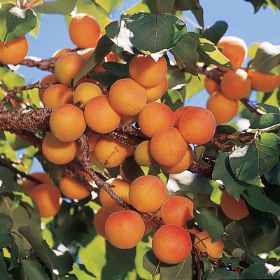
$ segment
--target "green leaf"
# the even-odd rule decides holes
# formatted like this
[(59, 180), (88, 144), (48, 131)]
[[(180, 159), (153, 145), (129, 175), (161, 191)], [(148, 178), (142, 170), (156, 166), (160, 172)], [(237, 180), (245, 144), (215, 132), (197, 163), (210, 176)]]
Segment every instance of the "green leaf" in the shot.
[(115, 62), (106, 62), (102, 64), (105, 70), (109, 72), (111, 74), (120, 78), (125, 78), (129, 77), (128, 64), (117, 63)]
[(273, 130), (279, 127), (280, 125), (280, 117), (279, 113), (266, 113), (268, 114), (261, 115), (253, 118), (250, 123), (251, 123), (250, 128), (253, 129), (272, 130)]
[(13, 221), (12, 220), (8, 215), (1, 213), (0, 214), (0, 248), (4, 248), (8, 246), (10, 244), (11, 240), (10, 231), (13, 225)]
[(4, 259), (3, 254), (4, 253), (0, 252), (0, 269), (1, 279), (4, 280), (11, 280), (11, 279), (8, 274), (8, 270)]
[(34, 10), (39, 13), (50, 14), (70, 14), (74, 9), (76, 5), (77, 0), (59, 0), (57, 1), (50, 1), (46, 2), (46, 1), (41, 5), (34, 7)]
[(210, 27), (205, 29), (201, 35), (205, 38), (209, 40), (215, 44), (219, 43), (218, 42), (226, 32), (228, 28), (228, 24), (224, 21), (216, 21), (215, 24)]
[(225, 268), (221, 268), (216, 270), (207, 277), (207, 280), (217, 280), (222, 279), (224, 280), (229, 279), (227, 280), (239, 279), (239, 276), (237, 272), (230, 271)]
[(94, 1), (99, 5), (103, 7), (102, 8), (106, 10), (109, 15), (111, 13), (113, 9), (120, 8), (122, 5), (123, 0), (111, 0), (109, 1), (99, 0)]
[(143, 260), (143, 265), (144, 269), (146, 269), (153, 277), (159, 273), (159, 267), (160, 263), (156, 258), (153, 253), (152, 250), (150, 250), (144, 255)]
[(22, 279), (31, 280), (39, 280), (37, 279), (44, 280), (50, 280), (49, 276), (48, 275), (40, 263), (34, 260), (21, 260), (22, 268), (22, 274), (24, 278)]
[(175, 2), (175, 0), (155, 0), (155, 4), (157, 8), (157, 12), (160, 13), (172, 13)]
[(15, 178), (13, 173), (9, 170), (3, 167), (0, 167), (0, 172), (1, 176), (0, 181), (1, 184), (0, 193), (5, 192), (11, 192), (17, 189), (19, 189), (15, 181)]
[(221, 237), (224, 231), (224, 228), (222, 223), (213, 211), (209, 209), (203, 208), (199, 208), (201, 209), (197, 209), (194, 213), (194, 218), (197, 223), (198, 223), (199, 227), (206, 231), (210, 234), (212, 241), (214, 242), (218, 241)]
[(245, 279), (243, 280), (252, 279), (273, 279), (271, 278), (267, 278), (268, 271), (264, 263), (262, 262), (257, 263), (253, 264), (247, 268), (242, 272), (240, 276), (241, 276), (240, 279)]
[(249, 2), (253, 5), (254, 9), (254, 12), (257, 13), (263, 5), (267, 3), (267, 1), (265, 0), (246, 0), (244, 1)]

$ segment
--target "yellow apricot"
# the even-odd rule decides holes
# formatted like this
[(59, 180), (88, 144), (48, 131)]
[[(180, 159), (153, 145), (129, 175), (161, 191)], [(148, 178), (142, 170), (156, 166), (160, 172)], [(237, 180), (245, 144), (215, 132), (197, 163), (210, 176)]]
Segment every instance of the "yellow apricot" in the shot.
[(175, 121), (174, 126), (177, 128), (179, 128), (179, 124), (182, 114), (187, 110), (192, 107), (195, 107), (193, 106), (185, 106), (178, 108), (174, 113), (175, 117)]
[(111, 214), (108, 210), (103, 207), (99, 209), (99, 210), (94, 216), (93, 222), (96, 232), (102, 236), (105, 237), (105, 225), (108, 218)]
[(47, 173), (35, 172), (37, 173), (31, 173), (30, 175), (35, 178), (42, 182), (40, 183), (36, 183), (36, 182), (26, 178), (23, 178), (23, 182), (22, 186), (24, 190), (27, 194), (31, 191), (38, 185), (44, 183), (53, 184), (52, 180), (51, 179)]
[(62, 48), (64, 49), (57, 50), (52, 56), (52, 58), (58, 58), (71, 51), (71, 48)]
[(214, 80), (207, 77), (205, 77), (204, 84), (205, 88), (209, 94), (211, 94), (216, 91), (220, 91), (220, 84), (218, 83)]
[[(43, 85), (45, 85), (55, 83), (59, 82), (58, 81), (55, 75), (54, 74), (50, 74), (46, 76), (41, 80), (40, 84)], [(42, 100), (42, 98), (43, 94), (47, 88), (41, 88), (43, 89), (39, 89), (39, 95), (41, 102)]]
[(134, 153), (134, 159), (138, 165), (145, 166), (151, 166), (154, 162), (150, 150), (150, 141), (148, 140), (146, 141), (144, 141), (137, 145), (137, 146)]
[(155, 101), (161, 98), (167, 90), (168, 88), (168, 81), (166, 77), (160, 82), (160, 83), (153, 87), (146, 88), (146, 92), (147, 100), (148, 103), (151, 102)]

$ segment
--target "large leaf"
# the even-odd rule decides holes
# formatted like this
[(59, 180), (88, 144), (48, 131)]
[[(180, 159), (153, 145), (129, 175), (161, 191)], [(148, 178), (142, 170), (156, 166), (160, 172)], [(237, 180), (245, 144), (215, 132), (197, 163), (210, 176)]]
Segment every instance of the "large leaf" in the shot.
[(239, 276), (237, 272), (230, 271), (225, 268), (221, 268), (216, 270), (207, 277), (207, 280), (216, 280), (221, 279), (226, 280), (226, 279), (230, 280), (239, 279)]
[[(253, 129), (273, 130), (280, 126), (280, 114), (278, 113), (268, 113), (258, 116), (254, 116), (250, 123), (251, 123), (250, 128)], [(277, 109), (278, 111), (278, 108)]]
[(220, 40), (227, 30), (228, 28), (228, 24), (224, 21), (218, 21), (213, 25), (203, 31), (202, 36), (203, 37), (209, 40), (215, 44), (217, 44), (219, 40)]
[(244, 1), (249, 2), (253, 5), (254, 9), (254, 12), (257, 13), (262, 6), (267, 3), (267, 0), (246, 0)]
[(4, 259), (3, 254), (4, 253), (0, 252), (0, 269), (1, 279), (6, 280), (11, 280), (10, 276), (9, 278), (7, 267)]
[(10, 231), (13, 225), (12, 219), (7, 215), (6, 214), (0, 213), (0, 248), (3, 248), (8, 246), (11, 241)]
[(40, 263), (34, 260), (23, 260), (21, 261), (22, 267), (22, 274), (24, 278), (22, 279), (33, 280), (39, 280), (37, 279), (44, 280), (48, 280), (50, 279), (48, 275)]
[(157, 8), (157, 12), (160, 13), (172, 13), (175, 2), (175, 0), (155, 0), (155, 3)]
[(34, 8), (35, 11), (40, 13), (51, 14), (70, 14), (74, 9), (76, 5), (77, 0), (60, 0), (56, 1), (50, 1), (46, 2), (46, 1), (41, 5), (38, 6)]

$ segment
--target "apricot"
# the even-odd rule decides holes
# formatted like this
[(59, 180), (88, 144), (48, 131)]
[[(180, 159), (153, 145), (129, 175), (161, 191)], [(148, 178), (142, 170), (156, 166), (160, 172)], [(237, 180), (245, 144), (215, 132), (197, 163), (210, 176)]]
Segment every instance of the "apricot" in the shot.
[(145, 229), (145, 225), (141, 217), (137, 212), (130, 210), (122, 210), (124, 211), (113, 212), (108, 218), (105, 225), (105, 235), (109, 242), (114, 246), (121, 249), (129, 249), (135, 247), (138, 242), (140, 242), (144, 235)]
[(73, 99), (74, 104), (80, 103), (79, 107), (84, 108), (87, 102), (89, 101), (93, 98), (97, 96), (102, 96), (103, 94), (103, 93), (99, 86), (93, 83), (86, 82), (79, 84), (78, 87), (77, 87), (74, 92)]
[(94, 151), (96, 145), (101, 136), (101, 135), (95, 133), (91, 131), (92, 132), (88, 133), (87, 138), (88, 136), (88, 140), (89, 150), (90, 152)]
[(109, 94), (109, 101), (114, 110), (119, 113), (128, 116), (133, 116), (138, 114), (142, 110), (145, 105), (147, 101), (146, 93), (144, 87), (143, 87), (132, 79), (128, 78), (123, 78), (125, 79), (120, 79), (113, 83), (110, 89)]
[(31, 191), (38, 185), (44, 183), (52, 184), (53, 183), (51, 179), (47, 173), (44, 173), (39, 172), (35, 173), (31, 173), (30, 175), (35, 178), (42, 182), (40, 183), (36, 183), (36, 182), (26, 178), (23, 178), (23, 182), (22, 186), (24, 190), (27, 194)]
[(240, 220), (244, 218), (249, 215), (249, 212), (246, 204), (243, 198), (241, 196), (240, 199), (238, 201), (233, 197), (229, 195), (226, 191), (224, 191), (221, 197), (221, 203), (220, 205), (223, 212), (227, 217), (233, 220)]
[(99, 24), (94, 17), (84, 14), (77, 14), (76, 16), (72, 17), (69, 27), (69, 34), (72, 41), (77, 47), (82, 48), (95, 48), (99, 39), (101, 32)]
[(57, 139), (49, 132), (47, 132), (43, 140), (42, 147), (42, 151), (45, 158), (51, 162), (55, 164), (66, 164), (70, 162), (74, 159), (77, 152), (77, 144), (74, 142), (62, 142)]
[(154, 162), (150, 150), (150, 141), (148, 140), (146, 141), (144, 141), (137, 145), (137, 146), (134, 153), (134, 159), (138, 165), (145, 166), (151, 166)]
[(146, 92), (147, 100), (148, 103), (151, 102), (155, 101), (161, 98), (167, 90), (168, 88), (168, 81), (166, 77), (160, 82), (160, 83), (153, 87), (146, 88)]
[(161, 129), (169, 127), (173, 127), (175, 119), (174, 114), (170, 107), (164, 104), (155, 102), (150, 102), (152, 103), (147, 104), (140, 113), (138, 117), (138, 123), (142, 133), (148, 137), (152, 137), (155, 133)]
[(94, 214), (93, 222), (96, 232), (102, 236), (105, 237), (105, 225), (108, 218), (111, 214), (108, 210), (103, 207), (102, 208), (101, 207), (95, 215)]
[(174, 126), (177, 128), (179, 128), (179, 124), (182, 114), (187, 110), (195, 106), (184, 106), (179, 108), (174, 112), (175, 120)]
[(71, 48), (62, 48), (64, 49), (57, 50), (52, 56), (52, 58), (58, 58), (69, 52), (71, 52)]
[(162, 57), (157, 61), (154, 60), (151, 56), (147, 56), (137, 55), (132, 58), (129, 64), (129, 74), (131, 78), (132, 78), (146, 88), (153, 87), (159, 84), (165, 77), (167, 70), (167, 65), (166, 61), (164, 57)]
[(208, 232), (202, 231), (203, 232), (196, 233), (195, 241), (194, 242), (194, 246), (202, 253), (208, 253), (209, 256), (216, 259), (221, 257), (223, 250), (224, 245), (223, 244), (222, 240), (219, 240), (215, 242), (212, 242), (212, 240)]
[(115, 140), (104, 136), (100, 138), (95, 147), (94, 153), (97, 160), (102, 166), (109, 168), (116, 167), (120, 165), (125, 159), (127, 155), (127, 151), (125, 146), (121, 143)]
[(180, 133), (178, 129), (170, 127), (159, 130), (152, 138), (150, 144), (150, 148), (151, 154), (155, 161), (161, 165), (168, 166), (173, 166), (181, 161), (186, 153), (187, 149), (187, 145)]
[(25, 37), (20, 37), (22, 38), (11, 39), (5, 46), (0, 40), (0, 62), (3, 64), (14, 64), (14, 65), (18, 64), (24, 59), (28, 52), (28, 43)]
[[(54, 74), (50, 74), (46, 76), (41, 80), (40, 84), (43, 85), (53, 84), (58, 82), (58, 81), (55, 75)], [(39, 89), (39, 95), (41, 101), (42, 99), (43, 94), (47, 88), (41, 88), (43, 89)]]
[[(118, 179), (114, 179), (109, 181), (110, 185), (112, 185), (112, 189), (114, 193), (120, 197), (129, 204), (129, 189), (130, 185), (124, 180)], [(99, 197), (101, 205), (109, 211), (113, 212), (121, 210), (125, 210), (120, 206), (115, 203), (115, 202), (107, 192), (103, 189), (101, 189), (99, 193)]]
[(184, 111), (180, 119), (179, 124), (179, 128), (180, 132), (185, 140), (189, 143), (200, 145), (204, 144), (211, 140), (215, 132), (216, 126), (216, 122), (214, 117), (212, 113), (208, 110), (204, 108), (200, 107), (191, 106)]
[(205, 77), (204, 84), (205, 88), (210, 95), (214, 92), (216, 91), (220, 91), (220, 84), (218, 83), (214, 80), (207, 77)]
[(244, 60), (247, 54), (247, 47), (245, 42), (241, 39), (237, 37), (233, 36), (226, 36), (222, 38), (221, 38), (219, 42), (218, 41), (217, 46), (225, 56), (229, 59), (231, 63), (234, 68), (235, 69), (239, 68)]
[(60, 180), (59, 185), (61, 191), (64, 196), (73, 199), (82, 200), (90, 195), (90, 192), (87, 187), (73, 178), (66, 176)]
[(72, 81), (82, 66), (83, 66), (84, 62), (83, 58), (78, 54), (74, 52), (68, 52), (62, 56), (58, 58), (59, 59), (55, 62), (54, 71), (54, 72), (59, 82), (65, 85), (70, 86)]
[(185, 197), (179, 196), (171, 196), (164, 202), (161, 208), (161, 216), (164, 223), (165, 224), (175, 224), (180, 226), (184, 226), (187, 222), (193, 219), (193, 202), (189, 199)]
[(191, 147), (188, 144), (187, 146), (187, 150), (183, 158), (176, 164), (172, 166), (161, 166), (161, 169), (165, 172), (169, 174), (177, 174), (182, 172), (186, 170), (191, 166), (193, 159), (193, 155)]
[(207, 109), (212, 112), (213, 115), (215, 119), (218, 124), (222, 123), (226, 123), (233, 119), (237, 114), (238, 112), (238, 102), (237, 100), (233, 100), (226, 98), (223, 94), (219, 92), (214, 92), (209, 98), (207, 104)]
[(162, 262), (169, 264), (175, 264), (183, 262), (186, 258), (190, 256), (192, 248), (192, 244), (191, 239), (187, 231), (183, 227), (176, 225), (164, 225), (157, 230), (154, 235), (152, 241), (152, 249), (155, 256)]
[(45, 108), (55, 108), (63, 104), (71, 104), (73, 101), (73, 95), (72, 90), (68, 87), (62, 84), (57, 84), (49, 86), (44, 92), (43, 92), (41, 100)]
[(36, 204), (39, 210), (41, 217), (50, 217), (56, 215), (58, 212), (60, 207), (60, 203), (61, 195), (58, 189), (53, 185), (49, 183), (45, 183), (39, 185), (30, 192), (29, 194), (32, 199)]
[(59, 140), (63, 142), (71, 142), (79, 139), (86, 129), (86, 125), (84, 117), (83, 111), (73, 105), (69, 104), (64, 104), (54, 109), (50, 116), (49, 125), (50, 123), (50, 128), (54, 136)]
[(251, 90), (251, 81), (248, 77), (248, 75), (246, 71), (242, 69), (238, 69), (237, 71), (229, 71), (225, 73), (221, 81), (221, 90), (224, 96), (228, 98), (229, 99), (236, 100), (241, 99), (247, 97)]
[(249, 70), (248, 73), (248, 78), (251, 80), (252, 88), (258, 91), (267, 92), (271, 92), (275, 90), (276, 88), (280, 87), (280, 75), (270, 74), (260, 72), (256, 71)]
[(145, 230), (144, 235), (148, 234), (149, 233), (156, 227), (152, 220), (144, 219), (143, 219), (145, 226)]
[(159, 177), (151, 175), (145, 175), (137, 178), (132, 182), (129, 191), (129, 200), (132, 205), (139, 211), (144, 212), (148, 212), (152, 213), (156, 211), (160, 208), (162, 204), (168, 196), (168, 192), (166, 187)]
[(98, 133), (103, 133), (103, 134), (111, 132), (116, 129), (119, 125), (121, 120), (121, 118), (120, 114), (115, 111), (110, 104), (107, 96), (97, 96), (92, 99), (86, 104), (84, 112), (86, 123), (92, 130)]

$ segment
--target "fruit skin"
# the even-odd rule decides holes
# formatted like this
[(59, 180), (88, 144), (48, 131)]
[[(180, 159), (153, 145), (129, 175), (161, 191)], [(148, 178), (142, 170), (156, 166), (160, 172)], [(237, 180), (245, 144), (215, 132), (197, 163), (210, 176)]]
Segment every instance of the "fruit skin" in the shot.
[(218, 83), (214, 80), (207, 77), (205, 77), (204, 84), (205, 88), (210, 95), (214, 92), (219, 91), (220, 91), (220, 84)]
[(77, 88), (75, 90), (73, 96), (73, 102), (74, 104), (81, 103), (79, 106), (80, 108), (84, 108), (87, 102), (88, 102), (93, 98), (97, 96), (102, 96), (103, 94), (103, 93), (99, 86), (93, 83), (85, 82), (80, 84), (79, 84)]
[(101, 207), (95, 215), (94, 214), (93, 222), (96, 232), (105, 238), (105, 225), (108, 218), (111, 214), (108, 210), (103, 207), (102, 208)]
[(118, 127), (119, 123), (120, 125), (121, 118), (120, 114), (115, 111), (110, 104), (107, 96), (97, 96), (99, 97), (95, 97), (86, 104), (84, 112), (86, 123), (92, 130), (98, 133), (103, 133), (103, 134), (111, 132)]
[(86, 186), (85, 186), (81, 183), (70, 177), (65, 176), (60, 180), (59, 185), (60, 189), (64, 196), (73, 199), (81, 200), (89, 196), (90, 195), (90, 191), (88, 190)]
[(251, 80), (252, 88), (258, 91), (267, 92), (271, 92), (277, 88), (280, 87), (280, 75), (269, 74), (256, 71), (249, 70), (248, 73), (248, 78)]
[(22, 38), (11, 39), (5, 46), (0, 40), (0, 62), (4, 64), (13, 64), (15, 65), (20, 63), (28, 53), (28, 43), (25, 37), (20, 37)]
[(58, 50), (54, 53), (53, 52), (52, 58), (58, 58), (69, 52), (71, 52), (72, 49), (70, 48), (65, 48)]
[(69, 52), (58, 58), (59, 59), (55, 62), (54, 71), (54, 72), (59, 82), (65, 85), (70, 86), (72, 81), (82, 66), (83, 66), (84, 62), (83, 58), (78, 54), (74, 52)]
[(180, 132), (185, 140), (189, 143), (195, 144), (199, 145), (204, 144), (211, 140), (215, 132), (216, 126), (216, 122), (214, 117), (212, 113), (208, 110), (201, 107), (191, 106), (186, 108), (180, 119), (179, 126)]
[(223, 251), (223, 247), (224, 247), (223, 243), (221, 240), (215, 241), (217, 242), (212, 242), (211, 238), (208, 232), (203, 231), (203, 232), (196, 233), (195, 242), (194, 240), (194, 245), (199, 251), (203, 253), (207, 252), (209, 256), (216, 259), (221, 257)]
[(109, 242), (114, 246), (121, 249), (129, 249), (135, 247), (138, 242), (140, 242), (144, 235), (145, 229), (145, 225), (143, 220), (140, 215), (136, 212), (131, 210), (122, 210), (124, 211), (113, 212), (108, 218), (105, 225), (105, 235)]
[(185, 225), (187, 221), (189, 221), (193, 219), (193, 202), (189, 199), (185, 197), (179, 196), (171, 196), (164, 202), (161, 208), (161, 216), (164, 223), (165, 224), (175, 224), (180, 226), (184, 226)]
[(251, 90), (251, 81), (248, 77), (248, 75), (246, 71), (242, 69), (238, 69), (237, 71), (229, 71), (225, 73), (221, 81), (221, 90), (224, 96), (228, 98), (228, 99), (235, 100), (241, 99), (247, 97)]
[(51, 131), (55, 137), (59, 140), (63, 142), (71, 142), (79, 139), (86, 129), (86, 125), (84, 117), (83, 111), (73, 105), (69, 104), (64, 104), (54, 109), (50, 116), (49, 122)]
[[(129, 189), (130, 185), (126, 181), (119, 179), (115, 178), (109, 182), (112, 187), (113, 192), (123, 199), (125, 201), (129, 204)], [(99, 193), (99, 197), (101, 205), (109, 211), (112, 212), (123, 210), (124, 210), (121, 206), (117, 205), (113, 199), (110, 196), (104, 189), (101, 189)]]
[[(52, 83), (57, 83), (58, 81), (55, 75), (54, 74), (50, 74), (46, 76), (41, 80), (40, 84), (43, 85), (49, 84)], [(43, 94), (47, 88), (41, 88), (43, 89), (39, 89), (39, 95), (41, 102), (42, 100), (42, 98)]]
[(68, 87), (62, 84), (57, 84), (49, 86), (42, 94), (41, 99), (41, 100), (45, 108), (55, 108), (61, 105), (65, 104), (69, 104), (73, 103), (73, 95), (72, 90)]
[(187, 150), (187, 145), (180, 133), (178, 129), (172, 127), (168, 127), (160, 130), (152, 137), (150, 144), (150, 148), (151, 154), (155, 161), (161, 165), (168, 166), (173, 166), (182, 160)]
[(229, 99), (224, 96), (221, 92), (214, 92), (209, 98), (207, 104), (207, 109), (212, 112), (213, 115), (215, 119), (218, 124), (230, 122), (237, 114), (238, 112), (238, 101)]
[(175, 264), (183, 262), (186, 258), (190, 256), (192, 248), (192, 244), (191, 239), (187, 231), (183, 227), (176, 225), (164, 225), (157, 230), (153, 237), (152, 244), (152, 248), (153, 252), (158, 259), (163, 262), (167, 264)]
[(182, 172), (186, 170), (191, 166), (193, 159), (193, 153), (191, 148), (188, 144), (187, 146), (187, 150), (184, 156), (178, 163), (173, 166), (161, 166), (161, 169), (165, 172), (169, 174), (177, 174)]
[(58, 213), (60, 206), (60, 201), (61, 195), (59, 191), (54, 185), (47, 183), (43, 184), (41, 184), (32, 190), (29, 194), (33, 201), (35, 201), (38, 207), (41, 216), (44, 217), (50, 217), (55, 215)]
[(146, 141), (144, 141), (137, 145), (137, 146), (134, 153), (134, 159), (138, 165), (147, 166), (151, 166), (154, 162), (150, 150), (150, 141), (148, 140)]
[[(22, 186), (24, 190), (27, 194), (33, 190), (36, 186), (40, 184), (41, 183), (37, 183), (34, 181), (30, 180), (24, 177)], [(51, 179), (47, 173), (44, 173), (38, 172), (36, 173), (31, 173), (30, 175), (35, 178), (42, 182), (43, 183), (53, 184), (52, 180)]]
[(84, 14), (77, 14), (76, 16), (72, 17), (69, 27), (69, 34), (72, 41), (77, 47), (82, 48), (95, 48), (99, 39), (101, 32), (99, 24), (96, 20), (96, 19), (91, 16)]
[(125, 159), (127, 155), (127, 150), (125, 146), (121, 143), (113, 139), (104, 136), (100, 138), (95, 147), (94, 153), (97, 160), (102, 166), (110, 168), (119, 166)]
[(148, 103), (155, 101), (161, 98), (167, 90), (168, 88), (168, 81), (166, 77), (160, 82), (160, 83), (153, 87), (146, 88), (146, 92), (147, 100)]
[(77, 152), (77, 144), (74, 142), (62, 142), (57, 139), (49, 132), (47, 132), (43, 140), (42, 147), (42, 152), (46, 159), (55, 164), (66, 164), (70, 162), (74, 159)]
[(132, 79), (128, 78), (123, 78), (125, 79), (120, 79), (113, 83), (110, 89), (109, 94), (109, 101), (114, 110), (120, 114), (128, 116), (133, 116), (138, 114), (142, 110), (145, 105), (147, 101), (146, 93), (144, 87), (143, 87)]
[(129, 191), (129, 200), (132, 205), (139, 211), (144, 212), (148, 212), (152, 213), (157, 211), (168, 196), (168, 192), (166, 187), (159, 177), (151, 175), (144, 175), (146, 176), (141, 176), (135, 179), (131, 184)]
[(233, 220), (240, 220), (244, 218), (249, 215), (249, 212), (246, 204), (243, 198), (241, 196), (238, 202), (237, 200), (236, 200), (225, 191), (224, 191), (221, 197), (221, 203), (220, 205), (223, 212), (227, 217)]
[(131, 78), (132, 78), (146, 88), (153, 87), (159, 84), (165, 77), (167, 70), (167, 65), (166, 61), (164, 57), (161, 57), (157, 62), (150, 56), (145, 56), (137, 55), (139, 56), (134, 56), (131, 60), (129, 64), (129, 74)]
[(178, 108), (174, 113), (175, 117), (175, 121), (174, 126), (177, 128), (179, 128), (179, 125), (181, 117), (184, 112), (190, 108), (194, 107), (196, 106), (185, 106)]
[[(239, 68), (244, 60), (247, 54), (247, 47), (245, 42), (241, 39), (237, 37), (233, 36), (226, 36), (222, 38), (221, 38), (219, 42), (217, 43), (217, 47), (221, 49), (222, 53), (229, 59), (231, 63), (234, 68), (235, 69)], [(225, 70), (227, 69), (223, 68), (221, 69)]]
[(94, 151), (96, 145), (98, 141), (101, 137), (101, 135), (95, 133), (91, 131), (91, 133), (90, 131), (87, 135), (88, 139), (89, 149), (90, 152)]
[(161, 103), (153, 102), (148, 104), (147, 104), (140, 113), (138, 117), (138, 123), (142, 133), (146, 136), (148, 137), (152, 137), (155, 133), (161, 129), (169, 127), (173, 127), (175, 119), (173, 111), (166, 105)]

